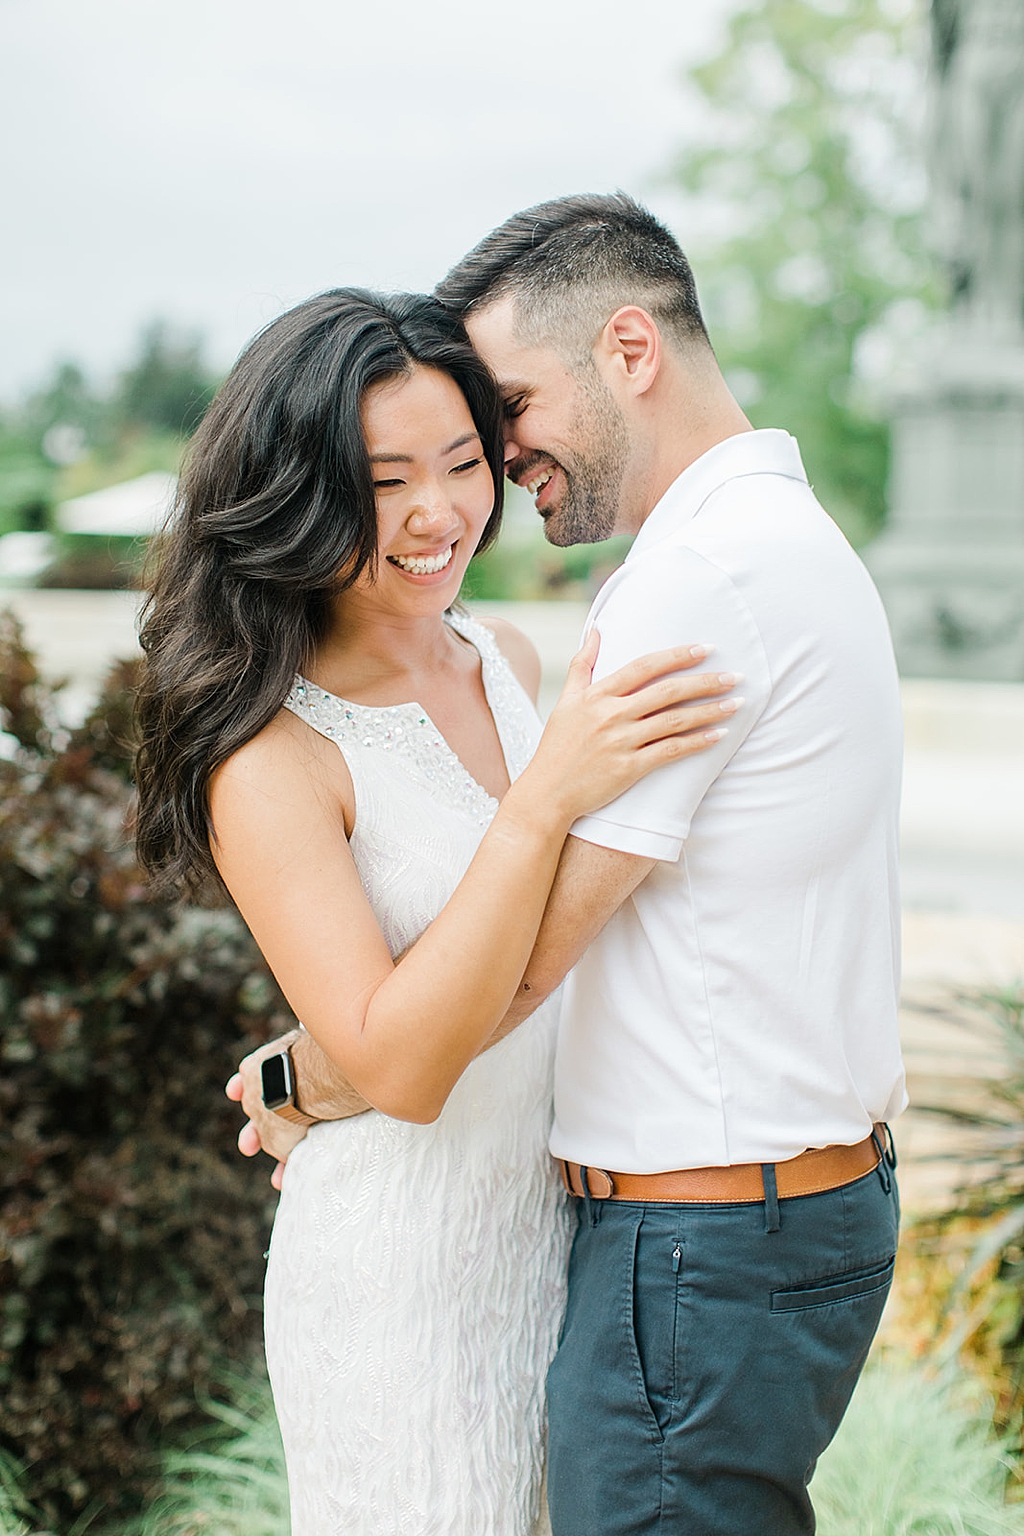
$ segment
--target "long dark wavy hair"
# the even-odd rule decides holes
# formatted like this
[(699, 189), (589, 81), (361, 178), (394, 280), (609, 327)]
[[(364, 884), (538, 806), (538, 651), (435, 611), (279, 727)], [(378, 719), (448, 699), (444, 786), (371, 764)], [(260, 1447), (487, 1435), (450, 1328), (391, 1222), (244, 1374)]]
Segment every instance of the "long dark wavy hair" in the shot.
[(208, 785), (212, 771), (272, 720), (328, 627), (332, 600), (377, 560), (377, 523), (373, 477), (362, 432), (360, 406), (368, 388), (424, 365), (452, 377), (466, 399), (494, 479), (495, 503), (478, 548), (493, 542), (500, 522), (503, 479), (502, 411), (492, 375), (470, 346), (461, 322), (428, 296), (384, 296), (358, 289), (340, 289), (311, 298), (272, 322), (246, 349), (220, 389), (192, 441), (169, 525), (158, 546), (140, 635), (145, 657), (137, 707), (137, 847), (140, 860), (160, 886), (198, 894), (218, 882), (210, 847)]

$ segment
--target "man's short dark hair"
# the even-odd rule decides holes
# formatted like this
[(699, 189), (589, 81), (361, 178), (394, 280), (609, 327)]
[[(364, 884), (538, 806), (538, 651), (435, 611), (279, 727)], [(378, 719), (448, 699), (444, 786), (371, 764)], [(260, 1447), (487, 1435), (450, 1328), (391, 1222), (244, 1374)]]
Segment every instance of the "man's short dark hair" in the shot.
[(639, 304), (680, 346), (709, 345), (691, 267), (673, 235), (648, 210), (621, 191), (614, 194), (584, 194), (555, 199), (516, 214), (489, 234), (447, 274), (434, 292), (441, 303), (464, 319), (507, 297), (514, 298), (517, 330), (530, 340), (550, 342), (581, 357), (588, 353), (603, 326), (618, 307)]

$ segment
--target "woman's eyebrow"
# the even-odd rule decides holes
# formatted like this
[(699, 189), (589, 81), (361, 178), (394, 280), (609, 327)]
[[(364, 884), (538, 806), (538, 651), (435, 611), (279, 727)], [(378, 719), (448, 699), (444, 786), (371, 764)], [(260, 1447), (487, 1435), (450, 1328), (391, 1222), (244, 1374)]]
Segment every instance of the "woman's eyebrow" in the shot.
[[(369, 455), (370, 464), (399, 463), (414, 463), (413, 456), (406, 454), (380, 452)], [(478, 433), (473, 432), (462, 435), (442, 450), (442, 456), (446, 456), (469, 443), (480, 440)]]
[(479, 433), (473, 431), (462, 436), (450, 444), (444, 451), (445, 456), (470, 443), (475, 442), (480, 442)]

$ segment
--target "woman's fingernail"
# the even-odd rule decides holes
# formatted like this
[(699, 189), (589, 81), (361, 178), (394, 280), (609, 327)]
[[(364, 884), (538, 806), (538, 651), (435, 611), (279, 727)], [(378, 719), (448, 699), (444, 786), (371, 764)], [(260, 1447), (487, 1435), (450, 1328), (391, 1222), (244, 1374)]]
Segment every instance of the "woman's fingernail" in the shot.
[(695, 659), (702, 659), (711, 653), (715, 648), (713, 644), (694, 644), (689, 649), (689, 654)]
[(730, 714), (736, 711), (746, 700), (742, 697), (734, 697), (720, 702), (718, 707), (722, 713)]
[(704, 733), (704, 740), (711, 742), (717, 741), (728, 734), (727, 728), (722, 727), (707, 730)]
[(718, 675), (718, 682), (721, 686), (726, 687), (733, 686), (743, 681), (745, 675), (741, 672), (723, 672)]

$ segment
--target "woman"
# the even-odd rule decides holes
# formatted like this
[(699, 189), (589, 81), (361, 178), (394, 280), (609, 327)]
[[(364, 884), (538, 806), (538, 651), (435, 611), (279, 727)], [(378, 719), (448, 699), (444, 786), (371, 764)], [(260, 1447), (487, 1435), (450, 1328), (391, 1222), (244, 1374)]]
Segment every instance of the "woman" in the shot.
[(560, 1315), (566, 1239), (563, 1205), (546, 1151), (553, 1027), (551, 1005), (487, 1050), (525, 969), (568, 827), (654, 767), (718, 738), (719, 705), (694, 706), (684, 735), (671, 705), (707, 692), (701, 680), (675, 676), (636, 690), (662, 672), (692, 665), (690, 652), (667, 652), (596, 686), (588, 684), (596, 644), (582, 652), (543, 737), (527, 692), (537, 684), (537, 659), (511, 626), (488, 627), (451, 610), (470, 556), (494, 538), (500, 511), (502, 419), (494, 384), (457, 323), (429, 299), (335, 291), (298, 306), (259, 335), (229, 376), (197, 434), (142, 634), (148, 665), (140, 701), (139, 848), (149, 868), (192, 888), (216, 872), (235, 900), (299, 1018), (377, 1112), (314, 1128), (292, 1156), (270, 1251), (266, 1312), (268, 1362), (287, 1455), (295, 1535), (527, 1536), (537, 1515), (542, 1453), (542, 1386)]

